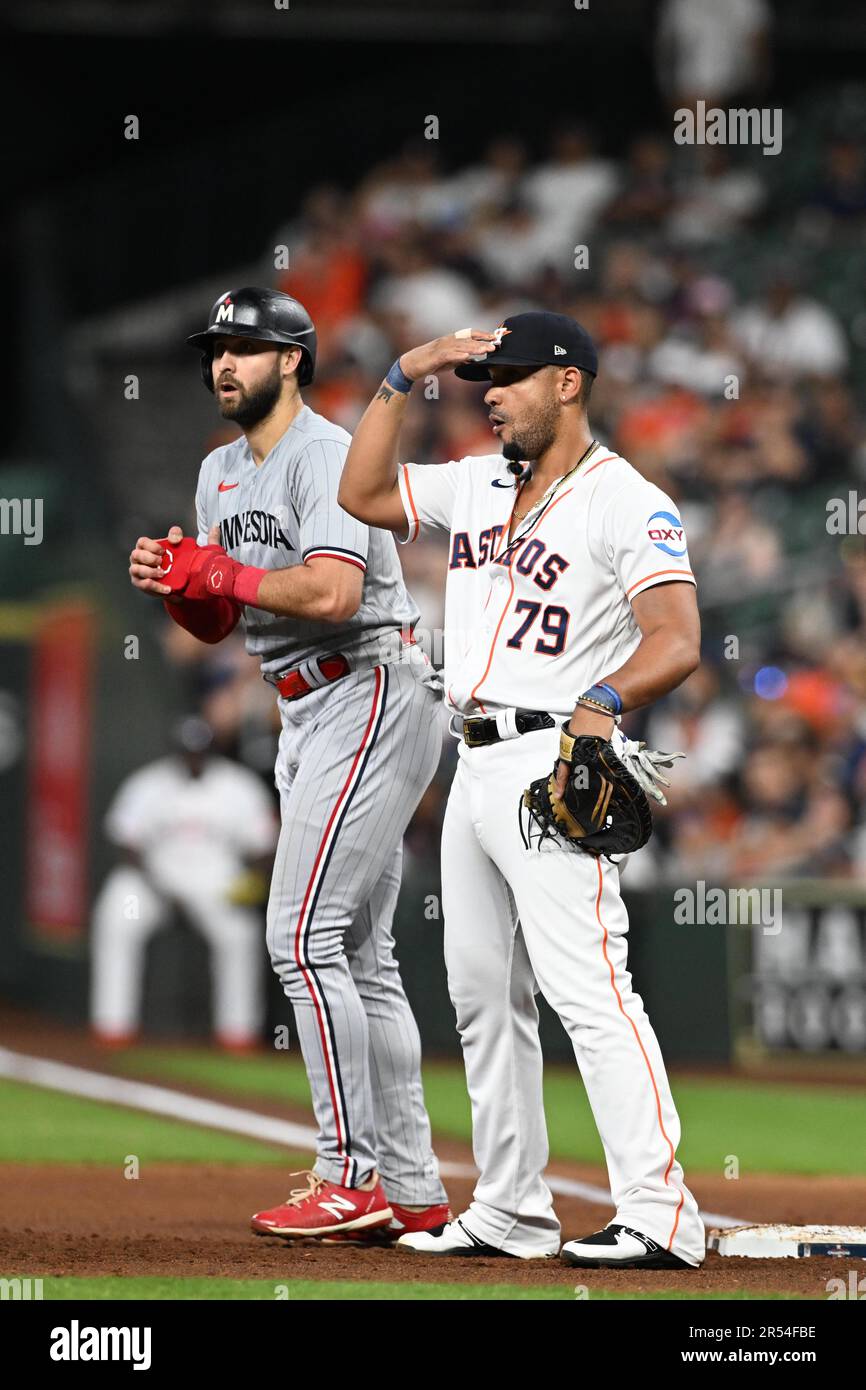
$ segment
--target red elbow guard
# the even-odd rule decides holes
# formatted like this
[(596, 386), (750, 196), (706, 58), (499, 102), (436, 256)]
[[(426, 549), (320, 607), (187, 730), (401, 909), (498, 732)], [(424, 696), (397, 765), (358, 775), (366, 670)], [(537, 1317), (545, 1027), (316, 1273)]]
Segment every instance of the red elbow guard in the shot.
[(172, 601), (163, 599), (164, 608), (175, 622), (203, 642), (213, 644), (220, 642), (236, 627), (241, 615), (241, 606), (230, 599), (218, 596), (206, 599)]

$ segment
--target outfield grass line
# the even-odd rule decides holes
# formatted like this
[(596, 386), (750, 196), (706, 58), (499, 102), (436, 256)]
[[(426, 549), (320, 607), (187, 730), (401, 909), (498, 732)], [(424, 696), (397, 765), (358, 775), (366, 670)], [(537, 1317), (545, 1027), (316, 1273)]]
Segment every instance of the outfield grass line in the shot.
[(309, 1153), (303, 1149), (293, 1151), (241, 1135), (196, 1126), (171, 1118), (0, 1077), (0, 1183), (8, 1193), (7, 1166), (62, 1165), (116, 1166), (127, 1163), (131, 1154), (145, 1164), (224, 1165), (267, 1165), (276, 1174), (280, 1169), (295, 1172), (309, 1168)]
[(148, 1083), (138, 1082), (0, 1048), (0, 1076), (78, 1096), (148, 1112), (281, 1145), (296, 1150), (315, 1149), (316, 1132), (313, 1128), (216, 1101), (193, 1096)]
[[(316, 1151), (317, 1131), (310, 1127), (218, 1101), (190, 1095), (164, 1087), (88, 1070), (68, 1064), (0, 1048), (0, 1077), (86, 1098), (150, 1113), (279, 1145), (294, 1151), (298, 1149)], [(575, 1197), (593, 1204), (610, 1204), (610, 1192), (605, 1188), (555, 1174), (547, 1174), (546, 1180), (553, 1194)], [(473, 1179), (478, 1173), (472, 1164), (440, 1163), (441, 1176)], [(716, 1213), (700, 1212), (707, 1225), (729, 1227), (745, 1224), (742, 1219)]]

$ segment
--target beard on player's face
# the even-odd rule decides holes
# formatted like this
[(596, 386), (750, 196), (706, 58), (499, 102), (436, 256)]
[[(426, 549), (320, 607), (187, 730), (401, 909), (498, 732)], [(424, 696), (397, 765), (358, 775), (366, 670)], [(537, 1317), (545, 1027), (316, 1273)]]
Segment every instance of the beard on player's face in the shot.
[(525, 461), (535, 462), (555, 441), (560, 412), (560, 406), (552, 397), (539, 405), (530, 415), (518, 417), (517, 421), (511, 423), (511, 438), (502, 448), (503, 457), (512, 462)]
[(278, 357), (270, 373), (261, 381), (253, 386), (245, 387), (233, 376), (226, 374), (226, 378), (234, 385), (236, 393), (229, 397), (219, 397), (220, 414), (225, 418), (232, 421), (245, 430), (253, 427), (271, 414), (279, 399), (282, 389), (282, 379)]

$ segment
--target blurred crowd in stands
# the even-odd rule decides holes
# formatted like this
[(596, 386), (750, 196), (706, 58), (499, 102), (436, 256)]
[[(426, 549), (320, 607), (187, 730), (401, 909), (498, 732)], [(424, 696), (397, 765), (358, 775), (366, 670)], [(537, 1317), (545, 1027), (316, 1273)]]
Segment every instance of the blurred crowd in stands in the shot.
[[(866, 223), (865, 112), (855, 104), (848, 119), (820, 120), (807, 106), (787, 112), (786, 146), (777, 161), (752, 148), (676, 145), (669, 130), (637, 132), (620, 160), (603, 155), (588, 127), (563, 121), (544, 150), (529, 150), (516, 136), (496, 136), (479, 162), (460, 168), (448, 159), (448, 134), (415, 143), (361, 177), (355, 188), (316, 187), (273, 240), (289, 248), (289, 269), (270, 280), (303, 301), (317, 323), (321, 356), (308, 404), (351, 431), (395, 356), (414, 345), (470, 324), (492, 329), (511, 313), (540, 306), (571, 314), (588, 328), (600, 346), (601, 368), (590, 406), (593, 432), (674, 497), (686, 525), (704, 621), (704, 665), (680, 689), (650, 712), (630, 717), (628, 729), (656, 746), (687, 751), (652, 844), (630, 864), (626, 883), (647, 884), (660, 876), (749, 882), (764, 877), (866, 874), (866, 541), (828, 532), (827, 503), (861, 486), (866, 476), (866, 421), (855, 390), (862, 381), (866, 318), (854, 292)], [(269, 776), (275, 727), (271, 695), (237, 640), (205, 651), (172, 626), (165, 640), (183, 663), (224, 746)], [(445, 374), (410, 398), (401, 456), (429, 463), (493, 451), (482, 390)], [(427, 631), (441, 628), (446, 543), (424, 539), (400, 554)], [(409, 832), (409, 857), (433, 864), (455, 748), (447, 738), (442, 767)], [(744, 1), (732, 11), (753, 18), (763, 7)], [(756, 44), (751, 82), (759, 82), (761, 50)]]

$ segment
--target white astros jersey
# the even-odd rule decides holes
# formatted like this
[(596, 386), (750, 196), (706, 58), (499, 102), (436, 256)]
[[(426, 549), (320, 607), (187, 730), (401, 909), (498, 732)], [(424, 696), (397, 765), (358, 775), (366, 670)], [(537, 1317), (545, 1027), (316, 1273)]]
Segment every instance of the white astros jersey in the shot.
[(206, 544), (209, 528), (218, 521), (221, 543), (229, 554), (243, 564), (270, 569), (286, 568), (318, 556), (335, 557), (364, 571), (363, 599), (356, 614), (341, 624), (280, 616), (246, 606), (243, 611), (247, 650), (261, 659), (264, 675), (279, 674), (315, 657), (338, 651), (348, 656), (379, 656), (390, 632), (415, 625), (420, 615), (404, 584), (393, 535), (355, 520), (337, 504), (337, 490), (350, 439), (348, 432), (304, 406), (261, 465), (257, 467), (244, 436), (211, 452), (202, 463), (196, 496), (198, 544)]
[(410, 533), (401, 543), (413, 541), (424, 527), (451, 531), (445, 614), (445, 687), (449, 707), (464, 715), (516, 707), (570, 715), (580, 692), (621, 666), (641, 640), (630, 603), (638, 593), (659, 583), (684, 580), (694, 584), (681, 520), (672, 499), (604, 445), (596, 443), (577, 471), (552, 485), (507, 541), (509, 521), (520, 491), (503, 455), (464, 458), (439, 465), (402, 464), (398, 478)]

